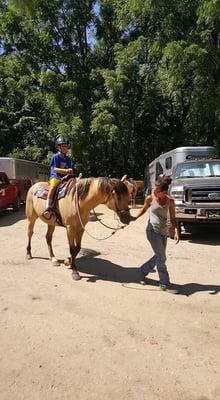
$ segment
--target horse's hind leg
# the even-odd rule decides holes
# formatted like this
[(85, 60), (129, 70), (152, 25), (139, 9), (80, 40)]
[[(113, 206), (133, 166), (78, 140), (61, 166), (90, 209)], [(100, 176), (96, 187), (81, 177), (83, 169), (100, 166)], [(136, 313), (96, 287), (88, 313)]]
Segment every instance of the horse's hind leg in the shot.
[(27, 250), (26, 257), (28, 259), (32, 259), (31, 246), (31, 239), (34, 232), (34, 227), (36, 220), (38, 217), (34, 212), (31, 219), (28, 219), (28, 244), (26, 250)]
[(60, 264), (56, 257), (54, 255), (52, 245), (52, 239), (53, 233), (55, 229), (55, 225), (48, 225), (46, 236), (46, 240), (48, 247), (49, 253), (52, 263), (53, 266), (59, 266)]
[(67, 226), (67, 234), (69, 243), (71, 258), (71, 259), (72, 279), (77, 280), (81, 279), (81, 278), (77, 270), (75, 263), (75, 259), (81, 248), (81, 242), (83, 231), (83, 229), (78, 230), (77, 233), (76, 232), (74, 236), (74, 230), (76, 231), (77, 229), (73, 229), (72, 226)]

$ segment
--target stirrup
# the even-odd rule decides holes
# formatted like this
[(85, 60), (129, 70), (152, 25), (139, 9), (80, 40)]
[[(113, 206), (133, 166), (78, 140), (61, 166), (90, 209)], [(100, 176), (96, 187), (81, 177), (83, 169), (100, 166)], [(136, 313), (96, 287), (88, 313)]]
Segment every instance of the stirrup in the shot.
[(42, 214), (42, 215), (45, 219), (50, 220), (53, 214), (53, 210), (52, 207), (47, 207), (49, 208), (46, 208)]

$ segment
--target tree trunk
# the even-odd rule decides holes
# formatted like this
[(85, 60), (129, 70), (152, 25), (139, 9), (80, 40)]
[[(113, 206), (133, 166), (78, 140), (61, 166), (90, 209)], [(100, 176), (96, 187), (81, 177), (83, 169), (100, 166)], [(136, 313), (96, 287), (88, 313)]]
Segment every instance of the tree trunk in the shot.
[(216, 115), (215, 110), (209, 112), (208, 123), (207, 142), (206, 140), (207, 145), (212, 146), (213, 146), (215, 137), (215, 125)]

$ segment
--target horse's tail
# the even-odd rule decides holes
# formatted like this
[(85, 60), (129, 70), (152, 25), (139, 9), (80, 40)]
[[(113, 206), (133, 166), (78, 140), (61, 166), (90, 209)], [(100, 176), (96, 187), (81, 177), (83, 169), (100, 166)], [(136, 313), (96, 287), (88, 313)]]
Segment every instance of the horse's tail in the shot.
[(26, 213), (26, 217), (30, 220), (32, 218), (33, 214), (34, 212), (35, 214), (33, 203), (33, 196), (32, 189), (31, 187), (28, 191), (26, 199), (26, 205), (25, 209)]

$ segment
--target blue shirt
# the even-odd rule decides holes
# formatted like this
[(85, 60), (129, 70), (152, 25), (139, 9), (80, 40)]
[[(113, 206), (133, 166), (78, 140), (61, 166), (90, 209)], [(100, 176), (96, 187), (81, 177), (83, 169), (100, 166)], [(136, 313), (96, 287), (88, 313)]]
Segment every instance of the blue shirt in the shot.
[(50, 165), (50, 177), (53, 178), (60, 179), (65, 175), (57, 173), (54, 170), (55, 166), (57, 168), (63, 168), (65, 169), (72, 168), (72, 162), (70, 157), (66, 155), (63, 157), (59, 152), (55, 154), (52, 157)]

